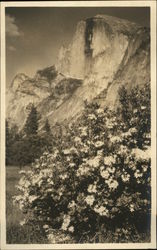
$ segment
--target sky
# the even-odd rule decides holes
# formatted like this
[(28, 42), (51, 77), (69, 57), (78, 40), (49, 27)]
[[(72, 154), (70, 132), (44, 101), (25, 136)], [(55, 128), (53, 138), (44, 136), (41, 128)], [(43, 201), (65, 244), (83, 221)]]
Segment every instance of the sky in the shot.
[(150, 15), (149, 8), (145, 7), (69, 7), (8, 7), (5, 9), (6, 19), (6, 73), (7, 85), (10, 84), (16, 74), (23, 73), (31, 77), (35, 76), (36, 71), (45, 67), (55, 64), (59, 50), (62, 45), (68, 46), (71, 41), (77, 25), (78, 21), (100, 14), (104, 14), (114, 16), (138, 23), (140, 25), (149, 27), (150, 23)]

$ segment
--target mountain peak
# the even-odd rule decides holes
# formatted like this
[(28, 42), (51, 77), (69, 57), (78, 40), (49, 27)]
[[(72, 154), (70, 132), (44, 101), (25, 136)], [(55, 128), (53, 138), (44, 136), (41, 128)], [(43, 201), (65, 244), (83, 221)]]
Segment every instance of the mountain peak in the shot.
[(29, 78), (26, 74), (22, 73), (18, 73), (14, 78), (11, 84), (11, 87), (13, 91), (16, 91), (21, 84), (25, 81), (29, 79)]
[(93, 17), (85, 19), (87, 24), (90, 23), (94, 26), (100, 26), (100, 25), (105, 27), (106, 29), (110, 30), (113, 34), (117, 32), (121, 33), (125, 33), (126, 35), (130, 35), (135, 33), (139, 29), (142, 27), (139, 24), (129, 21), (125, 19), (123, 19), (116, 17), (108, 15), (100, 14), (98, 14)]
[(119, 22), (123, 22), (124, 23), (125, 22), (129, 24), (129, 23), (132, 24), (139, 26), (141, 26), (136, 23), (131, 21), (130, 21), (126, 19), (124, 19), (117, 17), (109, 15), (103, 14), (98, 14), (96, 15), (92, 18), (97, 19), (102, 19), (109, 22), (110, 21), (111, 22), (112, 21)]
[(20, 123), (22, 114), (25, 121), (25, 110), (27, 105), (31, 102), (37, 105), (38, 110), (45, 117), (49, 119), (51, 126), (58, 122), (60, 123), (74, 119), (83, 109), (85, 99), (89, 102), (95, 100), (103, 105), (107, 105), (111, 107), (115, 107), (117, 102), (119, 88), (123, 83), (128, 89), (135, 85), (142, 85), (150, 81), (150, 35), (149, 30), (142, 27), (135, 23), (115, 17), (104, 15), (97, 15), (93, 17), (79, 22), (71, 42), (67, 48), (62, 46), (58, 57), (57, 67), (51, 66), (38, 71), (33, 79), (28, 78), (25, 74), (18, 74), (14, 79), (13, 88), (19, 91), (14, 92), (7, 113)]

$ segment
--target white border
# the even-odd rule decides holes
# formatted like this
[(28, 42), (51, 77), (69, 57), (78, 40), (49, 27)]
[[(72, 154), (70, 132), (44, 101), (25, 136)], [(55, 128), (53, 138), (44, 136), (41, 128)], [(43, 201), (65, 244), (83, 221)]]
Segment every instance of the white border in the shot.
[[(156, 135), (156, 70), (156, 1), (91, 1), (54, 1), (48, 2), (11, 2), (1, 3), (1, 218), (1, 250), (9, 249), (20, 250), (29, 249), (149, 249), (156, 249)], [(126, 7), (151, 7), (151, 96), (151, 100), (152, 108), (151, 106), (152, 121), (151, 125), (152, 151), (152, 201), (151, 234), (151, 243), (130, 243), (116, 244), (112, 243), (102, 244), (40, 244), (6, 244), (6, 229), (5, 206), (5, 141), (5, 78), (5, 35), (5, 7), (17, 7), (21, 7), (51, 7), (86, 7), (84, 6), (93, 7), (119, 7), (117, 6)]]

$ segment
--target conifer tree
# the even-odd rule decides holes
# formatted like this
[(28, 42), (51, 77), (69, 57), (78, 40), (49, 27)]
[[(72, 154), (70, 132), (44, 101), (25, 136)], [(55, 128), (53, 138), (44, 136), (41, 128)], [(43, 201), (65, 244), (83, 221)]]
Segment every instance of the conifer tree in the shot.
[(48, 120), (47, 118), (44, 126), (44, 131), (49, 134), (51, 131), (50, 125)]
[(33, 104), (32, 107), (27, 119), (26, 122), (24, 130), (27, 136), (36, 135), (37, 135), (38, 132), (38, 128), (39, 116), (36, 108)]

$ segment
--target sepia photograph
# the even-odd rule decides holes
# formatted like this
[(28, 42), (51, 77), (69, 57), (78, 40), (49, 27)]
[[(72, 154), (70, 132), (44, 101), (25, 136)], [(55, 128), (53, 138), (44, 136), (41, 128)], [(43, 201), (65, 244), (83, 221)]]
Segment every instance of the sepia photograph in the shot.
[(1, 233), (2, 249), (57, 249), (95, 248), (100, 249), (129, 248), (130, 244), (135, 249), (143, 248), (156, 249), (156, 137), (155, 132), (156, 120), (156, 70), (155, 66), (156, 50), (156, 19), (156, 1), (120, 1), (103, 1), (99, 2), (85, 1), (80, 5), (78, 1), (62, 2), (45, 2), (25, 2), (2, 3), (1, 10), (1, 118)]

